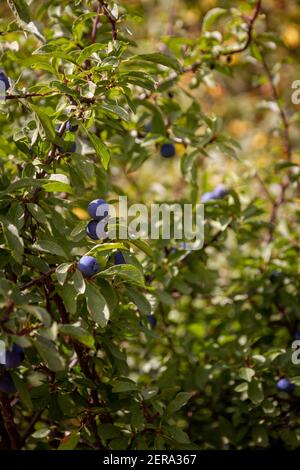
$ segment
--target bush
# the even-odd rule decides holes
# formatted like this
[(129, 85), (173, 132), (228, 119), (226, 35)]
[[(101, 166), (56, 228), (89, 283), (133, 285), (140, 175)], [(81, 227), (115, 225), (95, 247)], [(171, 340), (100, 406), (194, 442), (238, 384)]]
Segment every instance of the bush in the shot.
[[(0, 368), (1, 449), (197, 449), (298, 448), (300, 443), (299, 402), (300, 373), (292, 356), (292, 343), (299, 332), (299, 171), (298, 106), (291, 102), (293, 80), (297, 79), (300, 38), (296, 0), (288, 2), (178, 1), (178, 9), (167, 13), (163, 2), (113, 2), (78, 0), (41, 1), (11, 0), (0, 6), (2, 63), (0, 117), (1, 127), (0, 150), (0, 331), (10, 360)], [(103, 219), (87, 204), (97, 199), (113, 203), (119, 195), (127, 195), (130, 203), (151, 203), (157, 201), (205, 203), (205, 239), (203, 248), (194, 252), (174, 240), (97, 240), (104, 230)]]

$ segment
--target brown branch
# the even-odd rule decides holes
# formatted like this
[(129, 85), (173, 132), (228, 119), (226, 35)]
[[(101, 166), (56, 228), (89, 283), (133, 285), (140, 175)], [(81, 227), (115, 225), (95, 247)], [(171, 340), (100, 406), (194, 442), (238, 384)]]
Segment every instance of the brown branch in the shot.
[(101, 7), (100, 3), (97, 8), (97, 14), (94, 20), (93, 25), (91, 37), (91, 42), (95, 44), (97, 32), (97, 29), (99, 22)]
[(21, 450), (21, 445), (20, 436), (14, 421), (13, 417), (13, 413), (10, 401), (6, 393), (0, 392), (0, 408), (3, 421), (6, 430), (9, 437), (10, 442), (11, 450)]
[(111, 25), (112, 33), (112, 39), (115, 40), (117, 39), (117, 30), (116, 26), (117, 20), (116, 20), (107, 6), (106, 2), (103, 0), (99, 0), (103, 13), (107, 18), (109, 21)]
[[(250, 45), (253, 38), (253, 30), (255, 22), (260, 12), (261, 7), (262, 3), (262, 0), (258, 0), (255, 7), (253, 14), (251, 17), (247, 19), (248, 25), (247, 36), (247, 40), (245, 44), (239, 48), (234, 50), (228, 51), (221, 51), (219, 56), (230, 56), (245, 51)], [(175, 72), (166, 79), (159, 81), (156, 85), (156, 89), (162, 86), (166, 83), (173, 80), (187, 73), (191, 72), (195, 73), (203, 62), (199, 60), (188, 66), (182, 68), (180, 72)], [(139, 95), (139, 99), (143, 100), (151, 97), (155, 93), (146, 91)]]
[(58, 94), (62, 94), (61, 92), (53, 91), (45, 93), (34, 93), (16, 94), (14, 95), (8, 94), (5, 96), (5, 100), (22, 99), (27, 99), (33, 97), (42, 97), (53, 96)]
[(21, 447), (25, 445), (27, 439), (30, 435), (32, 432), (34, 428), (34, 426), (41, 416), (44, 410), (43, 408), (42, 410), (40, 410), (35, 413), (34, 414), (26, 429), (21, 437)]
[(243, 52), (248, 48), (252, 40), (253, 34), (253, 30), (255, 22), (260, 12), (262, 4), (262, 0), (258, 0), (254, 9), (252, 16), (249, 18), (247, 18), (248, 27), (247, 30), (247, 39), (244, 45), (236, 49), (228, 51), (224, 51), (220, 54), (226, 56), (227, 56)]
[(19, 289), (22, 291), (33, 286), (34, 285), (38, 285), (42, 283), (55, 272), (56, 268), (53, 268), (48, 271), (42, 274), (40, 277), (33, 279), (30, 281), (20, 286)]
[(291, 162), (292, 156), (292, 151), (290, 138), (289, 131), (289, 122), (286, 114), (280, 102), (280, 98), (276, 89), (270, 69), (267, 63), (265, 58), (263, 57), (262, 62), (263, 60), (263, 66), (268, 78), (271, 88), (273, 99), (277, 104), (279, 111), (283, 127), (284, 133), (284, 144), (287, 162)]
[[(292, 162), (292, 148), (290, 136), (289, 126), (290, 126), (288, 118), (284, 109), (281, 104), (279, 95), (273, 80), (273, 76), (264, 56), (263, 59), (263, 67), (266, 73), (271, 89), (273, 99), (277, 104), (283, 128), (283, 135), (285, 155), (286, 160), (290, 163)], [(271, 227), (267, 239), (268, 244), (273, 240), (274, 230), (274, 226), (278, 217), (278, 213), (279, 209), (286, 201), (286, 193), (290, 183), (290, 177), (291, 171), (289, 170), (285, 176), (280, 186), (280, 192), (277, 198), (273, 203), (269, 223), (270, 221)]]

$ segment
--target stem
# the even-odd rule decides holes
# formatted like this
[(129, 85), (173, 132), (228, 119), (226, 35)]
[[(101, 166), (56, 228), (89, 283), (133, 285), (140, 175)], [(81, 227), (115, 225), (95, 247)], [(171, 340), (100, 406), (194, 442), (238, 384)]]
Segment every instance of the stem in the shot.
[(97, 15), (95, 19), (94, 19), (92, 32), (91, 37), (91, 42), (94, 43), (96, 42), (97, 28), (99, 23), (99, 19), (100, 15), (101, 5), (99, 4), (97, 8)]
[[(274, 83), (271, 71), (267, 63), (265, 58), (263, 56), (263, 66), (267, 76), (271, 89), (273, 99), (276, 103), (278, 107), (281, 120), (283, 128), (283, 135), (285, 155), (288, 162), (292, 163), (292, 148), (289, 129), (290, 125), (285, 111), (280, 102), (280, 98), (277, 90)], [(267, 239), (268, 244), (273, 240), (274, 230), (274, 226), (276, 221), (278, 217), (278, 213), (279, 209), (286, 201), (286, 193), (290, 183), (290, 177), (291, 171), (289, 170), (285, 176), (280, 186), (280, 192), (277, 199), (273, 203), (269, 223), (270, 221), (271, 227)]]
[(260, 12), (260, 11), (262, 4), (262, 0), (258, 0), (254, 9), (253, 14), (248, 20), (247, 39), (244, 45), (237, 49), (225, 52), (220, 53), (225, 56), (231, 55), (236, 53), (240, 53), (246, 50), (249, 46), (252, 40), (254, 24)]
[(52, 269), (42, 274), (40, 277), (33, 279), (30, 281), (20, 286), (20, 290), (22, 291), (33, 286), (33, 285), (37, 285), (42, 283), (55, 272), (56, 268), (52, 268)]
[(111, 24), (112, 34), (112, 39), (115, 40), (117, 39), (117, 35), (116, 20), (111, 13), (107, 6), (107, 5), (104, 0), (99, 0), (103, 13), (108, 19)]
[(20, 436), (17, 429), (13, 419), (13, 414), (12, 409), (9, 398), (6, 393), (0, 392), (0, 408), (4, 425), (6, 430), (9, 437), (10, 442), (11, 450), (21, 450), (21, 445)]

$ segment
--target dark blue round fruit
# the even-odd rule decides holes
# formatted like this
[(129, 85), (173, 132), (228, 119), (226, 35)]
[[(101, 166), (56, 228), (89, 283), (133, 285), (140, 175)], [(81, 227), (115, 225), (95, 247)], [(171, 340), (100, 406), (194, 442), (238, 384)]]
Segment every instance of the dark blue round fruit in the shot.
[(16, 392), (16, 388), (14, 383), (9, 372), (6, 371), (5, 373), (0, 376), (0, 391), (6, 393), (11, 394)]
[(175, 156), (176, 151), (175, 146), (171, 143), (166, 143), (162, 145), (160, 149), (160, 153), (163, 158), (171, 158)]
[(70, 132), (77, 132), (79, 126), (77, 125), (79, 124), (72, 124), (69, 120), (66, 125), (66, 130)]
[(77, 267), (78, 265), (78, 268), (84, 276), (89, 277), (90, 277), (96, 274), (100, 269), (100, 267), (95, 257), (89, 256), (83, 256), (79, 261)]
[(4, 85), (4, 86), (6, 92), (10, 87), (9, 79), (8, 78), (2, 69), (1, 71), (0, 69), (0, 80)]
[(20, 346), (14, 343), (11, 351), (6, 351), (5, 367), (10, 368), (15, 368), (19, 367), (22, 362), (24, 358), (24, 349)]
[(88, 212), (91, 217), (96, 220), (101, 220), (109, 215), (109, 205), (102, 199), (96, 199), (92, 201), (91, 201), (88, 206)]
[(98, 221), (94, 220), (90, 221), (86, 229), (86, 232), (89, 237), (94, 240), (98, 240), (99, 238), (97, 234), (97, 227)]
[(89, 237), (94, 240), (104, 239), (107, 238), (107, 233), (105, 229), (106, 229), (107, 225), (106, 221), (103, 221), (94, 220), (90, 221), (86, 229), (86, 232)]
[(227, 191), (223, 186), (217, 186), (213, 191), (214, 198), (217, 199), (221, 199), (225, 197), (228, 193), (228, 189)]
[(228, 193), (228, 190), (227, 190), (221, 186), (217, 186), (213, 191), (209, 192), (207, 192), (202, 195), (201, 202), (205, 203), (211, 200), (220, 199), (224, 198)]
[(157, 321), (154, 315), (147, 315), (147, 319), (149, 324), (150, 324), (151, 328), (154, 329), (156, 327)]
[(204, 203), (214, 199), (214, 195), (213, 192), (207, 192), (202, 195), (201, 202)]
[(114, 255), (114, 264), (117, 265), (126, 264), (125, 258), (124, 257), (122, 253), (123, 252), (117, 251)]
[(291, 383), (289, 379), (285, 378), (281, 378), (277, 383), (276, 385), (278, 390), (288, 392), (286, 393), (291, 393), (293, 392), (295, 387), (294, 384)]

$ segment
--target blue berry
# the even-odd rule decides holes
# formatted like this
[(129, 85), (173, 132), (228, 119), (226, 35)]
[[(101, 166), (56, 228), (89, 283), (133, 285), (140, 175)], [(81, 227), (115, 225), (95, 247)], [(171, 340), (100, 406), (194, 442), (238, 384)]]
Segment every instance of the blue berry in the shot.
[(90, 221), (86, 229), (86, 232), (89, 237), (94, 240), (104, 239), (107, 238), (107, 233), (105, 229), (107, 227), (107, 223), (104, 222), (106, 221), (91, 220), (93, 221)]
[(66, 125), (66, 130), (70, 132), (75, 132), (77, 131), (79, 126), (77, 125), (79, 124), (73, 124), (69, 122), (71, 121), (68, 121)]
[(96, 220), (101, 220), (109, 215), (109, 205), (102, 199), (96, 199), (92, 201), (91, 201), (88, 206), (88, 212), (91, 217)]
[(124, 257), (122, 253), (123, 252), (117, 251), (114, 255), (114, 264), (117, 265), (126, 264), (125, 258)]
[(175, 156), (176, 151), (175, 146), (171, 143), (166, 143), (162, 145), (160, 149), (160, 153), (163, 158), (171, 158)]
[(8, 368), (16, 368), (20, 365), (24, 358), (24, 349), (20, 346), (14, 343), (11, 351), (6, 351), (6, 355), (5, 366)]
[(79, 261), (77, 266), (84, 276), (89, 277), (90, 277), (99, 272), (100, 268), (100, 267), (97, 261), (94, 257), (90, 256), (83, 256)]
[(294, 384), (291, 383), (289, 379), (285, 378), (281, 378), (277, 383), (277, 385), (276, 385), (278, 390), (288, 392), (286, 393), (291, 393), (293, 392), (295, 387)]
[(14, 383), (9, 372), (6, 371), (0, 378), (0, 391), (6, 393), (11, 394), (16, 392), (16, 388)]
[(10, 84), (8, 78), (2, 69), (1, 71), (0, 69), (0, 81), (3, 82), (5, 89), (6, 92), (10, 87)]
[(147, 315), (147, 319), (152, 329), (154, 329), (156, 327), (157, 321), (154, 315)]

